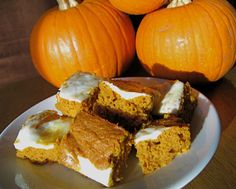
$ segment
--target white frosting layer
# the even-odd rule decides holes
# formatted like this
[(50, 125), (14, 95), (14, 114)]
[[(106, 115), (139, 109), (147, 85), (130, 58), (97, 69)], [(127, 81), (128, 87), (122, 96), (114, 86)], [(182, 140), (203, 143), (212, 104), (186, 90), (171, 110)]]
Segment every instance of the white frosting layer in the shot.
[(171, 87), (167, 94), (164, 97), (160, 104), (159, 112), (157, 113), (163, 114), (168, 113), (173, 114), (178, 113), (176, 112), (180, 109), (181, 101), (181, 100), (184, 95), (184, 83), (180, 82), (181, 81), (176, 81)]
[(158, 126), (157, 127), (153, 127), (142, 129), (137, 133), (136, 133), (134, 141), (135, 143), (135, 145), (142, 141), (153, 140), (158, 138), (164, 131), (169, 129), (171, 127)]
[[(58, 119), (44, 123), (38, 127), (34, 126), (37, 125), (39, 120), (35, 119), (28, 119), (22, 127), (14, 143), (15, 148), (18, 150), (23, 150), (29, 147), (37, 148), (40, 149), (44, 149), (48, 150), (49, 149), (53, 149), (56, 141), (56, 139), (61, 137), (69, 131), (69, 128), (71, 123), (71, 119), (70, 118), (66, 119)], [(48, 142), (44, 142), (44, 136), (47, 141)]]
[(92, 90), (99, 86), (98, 85), (100, 81), (101, 80), (94, 75), (87, 73), (78, 72), (73, 75), (67, 80), (63, 83), (58, 93), (60, 97), (71, 101), (81, 102), (89, 97)]
[(137, 97), (144, 96), (150, 96), (149, 94), (143, 93), (134, 92), (126, 91), (121, 89), (115, 85), (109, 82), (105, 81), (102, 81), (111, 88), (114, 92), (118, 94), (123, 98), (127, 100), (129, 100)]
[(112, 184), (110, 182), (112, 175), (113, 171), (112, 168), (103, 169), (99, 169), (94, 166), (92, 162), (88, 159), (80, 156), (77, 156), (78, 159), (80, 163), (80, 167), (79, 172), (84, 175), (104, 185), (108, 187)]
[(106, 186), (110, 186), (111, 184), (110, 180), (111, 180), (112, 175), (113, 171), (112, 168), (103, 169), (99, 169), (88, 159), (81, 156), (77, 155), (77, 158), (79, 162), (79, 164), (75, 165), (77, 161), (74, 161), (74, 157), (73, 156), (70, 152), (66, 150), (66, 157), (65, 161), (68, 165), (73, 166), (73, 165), (77, 167), (77, 169), (76, 170), (82, 174)]

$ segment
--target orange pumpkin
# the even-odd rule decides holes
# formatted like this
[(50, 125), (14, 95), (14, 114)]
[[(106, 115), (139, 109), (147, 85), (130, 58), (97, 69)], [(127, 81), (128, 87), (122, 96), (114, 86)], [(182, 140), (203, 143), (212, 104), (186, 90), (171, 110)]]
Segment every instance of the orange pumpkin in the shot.
[(39, 20), (33, 29), (30, 39), (30, 49), (33, 62), (39, 73), (48, 81), (55, 86), (59, 87), (64, 80), (77, 71), (93, 72), (100, 76), (107, 77), (113, 77), (118, 76), (130, 65), (135, 53), (135, 32), (130, 19), (127, 15), (117, 10), (106, 0), (83, 0), (80, 4), (74, 0), (64, 1), (66, 0), (58, 0), (60, 6), (47, 11)]
[(155, 10), (159, 8), (163, 5), (164, 5), (167, 0), (109, 0), (113, 6), (122, 11), (129, 14), (139, 15), (140, 14), (145, 14)]
[(232, 67), (236, 59), (236, 11), (226, 0), (193, 0), (191, 3), (191, 0), (174, 0), (167, 8), (156, 11), (145, 16), (138, 29), (136, 39), (136, 50), (141, 63), (151, 75), (164, 78), (175, 79), (188, 80), (192, 82), (201, 82), (216, 81), (225, 75)]

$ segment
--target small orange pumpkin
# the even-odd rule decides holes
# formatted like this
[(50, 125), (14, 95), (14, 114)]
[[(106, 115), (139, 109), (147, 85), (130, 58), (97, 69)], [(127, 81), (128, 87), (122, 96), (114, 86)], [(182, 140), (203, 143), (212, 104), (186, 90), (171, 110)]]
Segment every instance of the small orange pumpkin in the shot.
[(64, 80), (77, 71), (93, 72), (100, 76), (107, 77), (112, 77), (119, 76), (130, 64), (135, 54), (135, 32), (131, 21), (127, 15), (117, 10), (106, 0), (83, 0), (80, 4), (74, 0), (69, 0), (69, 3), (65, 0), (58, 0), (59, 6), (47, 11), (39, 20), (33, 29), (30, 39), (30, 49), (33, 62), (39, 73), (48, 81), (57, 87), (59, 87)]
[(180, 79), (184, 81), (188, 80), (195, 83), (199, 82), (216, 81), (225, 75), (232, 67), (236, 59), (236, 11), (226, 0), (174, 0), (168, 7), (160, 10), (158, 10), (145, 16), (138, 29), (136, 39), (136, 50), (141, 63), (151, 75), (171, 79)]
[(113, 6), (122, 11), (129, 14), (139, 15), (141, 14), (145, 14), (155, 10), (159, 8), (163, 5), (164, 5), (167, 0), (109, 0)]

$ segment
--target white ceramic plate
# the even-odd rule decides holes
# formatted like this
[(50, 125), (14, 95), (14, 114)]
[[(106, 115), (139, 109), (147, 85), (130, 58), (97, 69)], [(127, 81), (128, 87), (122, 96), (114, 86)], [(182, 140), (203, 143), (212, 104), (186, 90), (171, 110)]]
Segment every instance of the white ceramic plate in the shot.
[[(147, 188), (149, 189), (156, 188), (160, 189), (165, 188), (180, 188), (184, 186), (196, 177), (208, 163), (213, 156), (219, 143), (220, 135), (220, 123), (218, 115), (212, 103), (203, 95), (199, 92), (198, 101), (198, 105), (195, 111), (192, 122), (192, 143), (190, 151), (184, 154), (179, 156), (167, 166), (152, 174), (145, 176), (143, 176), (134, 153), (131, 154), (128, 163), (128, 167), (124, 172), (124, 180), (113, 188), (121, 189), (124, 188), (143, 189)], [(17, 118), (4, 130), (0, 136), (0, 188), (5, 189), (23, 188), (26, 189), (52, 189), (54, 188), (59, 189), (68, 188), (72, 189), (97, 188), (103, 188), (103, 186), (73, 171), (56, 164), (38, 165), (32, 164), (27, 160), (23, 160), (16, 158), (13, 143), (20, 129), (22, 124), (28, 116), (36, 113), (42, 110), (49, 109), (55, 109), (55, 96), (53, 96), (37, 104), (22, 114)], [(142, 82), (143, 84), (151, 86), (156, 85), (163, 84), (168, 81), (160, 79), (148, 78), (121, 78), (125, 80), (134, 80)]]

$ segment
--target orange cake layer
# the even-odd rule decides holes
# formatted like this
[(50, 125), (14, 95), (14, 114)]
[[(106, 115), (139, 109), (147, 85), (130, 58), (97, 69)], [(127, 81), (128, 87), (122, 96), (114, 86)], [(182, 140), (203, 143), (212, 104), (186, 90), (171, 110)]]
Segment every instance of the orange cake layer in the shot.
[(38, 149), (30, 147), (27, 148), (23, 150), (19, 150), (16, 152), (16, 156), (23, 159), (28, 159), (33, 163), (40, 164), (44, 164), (50, 162), (57, 162), (58, 160), (59, 155), (60, 151), (56, 143), (53, 149), (44, 150), (46, 149)]
[(190, 129), (188, 124), (178, 123), (170, 123), (173, 121), (169, 121), (163, 120), (165, 121), (161, 121), (153, 122), (147, 125), (136, 134), (134, 139), (137, 152), (136, 156), (138, 157), (140, 165), (144, 174), (148, 174), (153, 172), (168, 164), (178, 155), (189, 150), (191, 142), (190, 139)]

